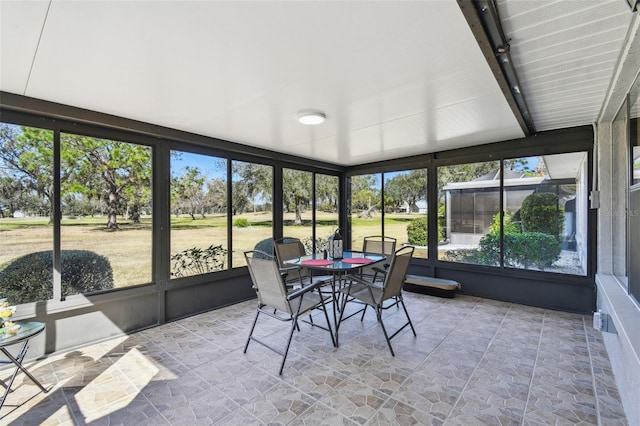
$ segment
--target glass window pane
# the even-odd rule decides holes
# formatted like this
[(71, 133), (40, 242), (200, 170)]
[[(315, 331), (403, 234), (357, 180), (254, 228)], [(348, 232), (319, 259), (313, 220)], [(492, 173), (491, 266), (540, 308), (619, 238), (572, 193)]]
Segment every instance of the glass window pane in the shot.
[(226, 269), (228, 264), (227, 211), (227, 174), (226, 159), (178, 151), (171, 152), (171, 277), (176, 278), (212, 272)]
[[(586, 275), (587, 265), (587, 217), (588, 213), (587, 154), (582, 152), (564, 154), (517, 158), (505, 160), (504, 195), (505, 208), (504, 223), (504, 263), (506, 267), (540, 270), (580, 275)], [(499, 220), (495, 225), (499, 233)]]
[(308, 248), (313, 246), (312, 236), (313, 228), (312, 219), (312, 173), (293, 169), (283, 169), (283, 237), (299, 238)]
[(439, 237), (438, 258), (443, 260), (466, 263), (495, 265), (499, 265), (499, 253), (485, 253), (479, 249), (485, 235), (489, 234), (492, 224), (500, 211), (499, 199), (500, 183), (499, 171), (500, 166), (498, 161), (491, 161), (438, 167), (438, 192)]
[(351, 248), (354, 250), (362, 250), (364, 236), (369, 236), (382, 235), (382, 217), (379, 210), (382, 208), (381, 189), (382, 174), (370, 174), (366, 175), (360, 175), (351, 177), (351, 230), (352, 235)]
[[(316, 218), (315, 227), (316, 237), (315, 252), (322, 252), (327, 246), (329, 236), (333, 235), (339, 224), (339, 180), (337, 176), (333, 176), (316, 174)], [(306, 250), (310, 251), (309, 246)]]
[(634, 185), (640, 183), (640, 134), (639, 136), (640, 129), (638, 125), (638, 118), (633, 118), (635, 119), (630, 120), (631, 128), (630, 136), (631, 152), (631, 184)]
[(51, 223), (53, 192), (53, 131), (0, 123), (0, 296), (15, 304), (47, 300), (53, 298), (53, 229)]
[[(152, 148), (141, 145), (64, 133), (61, 136), (61, 234), (63, 295), (80, 294), (152, 282)], [(65, 284), (65, 274), (70, 281)]]
[[(640, 116), (640, 79), (637, 78), (630, 91), (628, 100), (629, 104), (629, 112), (628, 116), (630, 124), (630, 137), (631, 177), (631, 186), (640, 183), (640, 128), (638, 125), (638, 119)], [(615, 122), (624, 122), (626, 110), (623, 105), (623, 110), (621, 110), (616, 118)]]
[(427, 168), (387, 173), (384, 174), (384, 204), (385, 208), (384, 223), (384, 231), (385, 237), (391, 237), (396, 239), (396, 248), (400, 247), (406, 243), (416, 246), (414, 257), (426, 258), (428, 256), (427, 243)]
[(272, 203), (273, 169), (269, 166), (238, 161), (232, 161), (232, 207), (231, 211), (233, 225), (232, 232), (233, 246), (232, 267), (246, 266), (244, 252), (255, 248), (257, 243), (266, 239), (273, 238), (273, 216)]

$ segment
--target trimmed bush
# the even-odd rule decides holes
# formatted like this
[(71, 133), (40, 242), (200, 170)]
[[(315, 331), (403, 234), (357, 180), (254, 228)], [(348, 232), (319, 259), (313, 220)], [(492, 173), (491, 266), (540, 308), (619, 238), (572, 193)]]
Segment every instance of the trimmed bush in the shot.
[[(12, 302), (17, 304), (37, 301), (50, 300), (53, 296), (53, 251), (43, 251), (28, 254), (9, 262), (0, 272), (0, 294)], [(61, 250), (62, 274), (62, 295), (87, 294), (113, 288), (113, 271), (107, 258), (91, 251), (81, 250)]]
[(251, 226), (250, 225), (248, 219), (244, 218), (238, 218), (233, 221), (233, 226), (242, 228)]
[(548, 234), (558, 238), (563, 231), (564, 223), (564, 213), (563, 209), (559, 207), (559, 200), (557, 195), (553, 193), (533, 193), (525, 198), (521, 206), (520, 214), (523, 232), (532, 232)]
[(407, 230), (408, 240), (409, 244), (420, 246), (425, 246), (428, 244), (427, 233), (427, 217), (428, 216), (424, 215), (412, 220), (407, 226)]

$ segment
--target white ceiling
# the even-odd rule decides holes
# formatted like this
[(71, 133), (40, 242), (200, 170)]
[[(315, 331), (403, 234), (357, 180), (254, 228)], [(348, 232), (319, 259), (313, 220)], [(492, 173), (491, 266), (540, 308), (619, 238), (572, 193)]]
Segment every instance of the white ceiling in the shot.
[[(350, 2), (269, 1), (22, 1), (0, 0), (0, 90), (111, 114), (250, 145), (343, 165), (351, 165), (522, 137), (522, 131), (487, 64), (455, 0)], [(539, 130), (586, 124), (595, 121), (631, 16), (622, 0), (540, 1), (507, 0), (498, 2), (507, 34), (513, 37), (512, 50), (524, 92)], [(296, 122), (297, 112), (308, 108), (324, 111), (329, 119), (323, 124), (309, 128)], [(561, 29), (570, 23), (579, 30), (571, 37)]]

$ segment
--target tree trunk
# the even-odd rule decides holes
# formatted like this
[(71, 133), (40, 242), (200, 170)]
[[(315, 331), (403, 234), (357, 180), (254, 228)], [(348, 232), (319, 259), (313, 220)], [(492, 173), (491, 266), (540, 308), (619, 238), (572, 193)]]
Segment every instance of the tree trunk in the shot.
[(119, 229), (117, 222), (118, 198), (117, 194), (115, 190), (110, 190), (109, 194), (108, 205), (108, 219), (107, 228), (113, 230)]
[(300, 204), (296, 203), (295, 212), (295, 220), (294, 225), (302, 225), (301, 210)]

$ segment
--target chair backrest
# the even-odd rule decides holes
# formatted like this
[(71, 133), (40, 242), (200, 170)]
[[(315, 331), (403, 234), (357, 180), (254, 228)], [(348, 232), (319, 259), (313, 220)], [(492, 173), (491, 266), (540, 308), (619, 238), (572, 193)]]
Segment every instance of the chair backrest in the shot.
[(264, 252), (253, 250), (244, 253), (246, 261), (259, 301), (263, 304), (287, 313), (292, 314), (291, 307), (287, 299), (287, 291), (282, 279), (278, 265), (274, 257)]
[(368, 236), (364, 238), (362, 251), (366, 253), (375, 253), (389, 255), (395, 252), (396, 243), (396, 239), (391, 237), (381, 236)]
[(414, 246), (406, 246), (395, 251), (385, 278), (382, 299), (383, 300), (400, 295), (407, 272), (414, 250)]
[(284, 238), (275, 241), (274, 246), (274, 251), (280, 268), (285, 267), (284, 261), (287, 260), (304, 256), (306, 255), (305, 249), (303, 244), (300, 240), (291, 238)]

